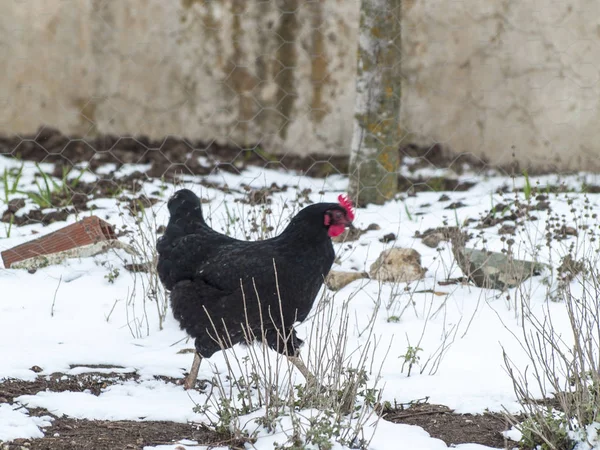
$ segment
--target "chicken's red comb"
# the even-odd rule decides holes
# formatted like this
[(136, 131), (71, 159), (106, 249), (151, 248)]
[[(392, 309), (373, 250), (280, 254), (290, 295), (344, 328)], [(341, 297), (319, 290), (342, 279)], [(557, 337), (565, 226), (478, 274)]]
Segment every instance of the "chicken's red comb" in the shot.
[(353, 204), (351, 200), (346, 196), (342, 195), (338, 195), (338, 200), (340, 204), (347, 212), (348, 217), (350, 220), (354, 220), (354, 213)]

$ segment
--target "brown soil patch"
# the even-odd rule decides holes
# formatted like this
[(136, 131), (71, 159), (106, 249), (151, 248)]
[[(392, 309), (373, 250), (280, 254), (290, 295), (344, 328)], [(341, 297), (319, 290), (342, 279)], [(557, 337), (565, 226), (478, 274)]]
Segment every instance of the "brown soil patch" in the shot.
[[(38, 162), (56, 163), (60, 167), (56, 173), (61, 173), (63, 165), (68, 170), (74, 163), (89, 162), (92, 171), (107, 163), (114, 163), (118, 168), (124, 164), (150, 164), (151, 168), (146, 175), (153, 177), (168, 177), (176, 174), (205, 175), (217, 169), (238, 173), (249, 165), (297, 170), (311, 176), (323, 176), (334, 173), (348, 173), (348, 156), (314, 155), (307, 156), (291, 155), (270, 155), (257, 145), (243, 148), (233, 145), (228, 146), (220, 145), (212, 141), (206, 142), (170, 137), (159, 140), (151, 140), (145, 136), (123, 137), (104, 135), (91, 139), (63, 135), (60, 131), (47, 127), (41, 127), (36, 134), (20, 136), (0, 136), (0, 153)], [(207, 163), (203, 165), (197, 160), (205, 156)]]
[(477, 183), (469, 182), (461, 182), (456, 179), (444, 177), (433, 177), (425, 178), (421, 176), (415, 177), (409, 177), (399, 176), (398, 191), (408, 193), (409, 195), (418, 193), (419, 192), (441, 192), (445, 191), (462, 192), (470, 189)]
[[(235, 145), (219, 145), (213, 141), (207, 142), (170, 137), (158, 140), (151, 140), (144, 136), (127, 136), (123, 137), (103, 135), (90, 139), (64, 135), (58, 130), (48, 127), (41, 127), (35, 134), (19, 136), (0, 136), (0, 155), (8, 155), (26, 160), (56, 164), (54, 175), (59, 177), (77, 163), (89, 163), (90, 170), (94, 172), (102, 165), (113, 163), (119, 168), (125, 164), (151, 164), (146, 176), (171, 178), (177, 174), (206, 175), (220, 169), (238, 174), (250, 165), (273, 169), (295, 170), (309, 176), (322, 177), (333, 174), (348, 174), (349, 159), (348, 155), (331, 155), (315, 154), (297, 155), (289, 154), (281, 155), (268, 153), (257, 144), (242, 148)], [(409, 167), (414, 170), (423, 167), (452, 168), (460, 173), (466, 164), (476, 169), (487, 165), (481, 160), (463, 155), (456, 156), (444, 150), (438, 145), (431, 147), (418, 147), (411, 145), (398, 149), (402, 160), (406, 156), (417, 157), (419, 162)], [(399, 177), (399, 191), (408, 190), (412, 192), (447, 190), (453, 191), (469, 189), (473, 184), (442, 178), (426, 179)], [(199, 156), (206, 159), (202, 163), (198, 161)]]
[[(244, 449), (243, 442), (233, 439), (229, 434), (219, 433), (204, 426), (166, 421), (109, 421), (78, 419), (66, 417), (57, 417), (45, 409), (39, 408), (27, 408), (31, 416), (48, 416), (53, 417), (52, 425), (44, 429), (45, 437), (37, 439), (19, 439), (10, 443), (0, 444), (0, 450), (21, 450), (25, 448), (36, 450), (98, 450), (141, 449), (145, 446), (151, 445), (172, 444), (183, 439), (196, 440), (200, 445), (219, 446), (228, 446), (232, 449)], [(94, 395), (99, 395), (103, 389), (110, 385), (138, 379), (137, 373), (108, 373), (90, 372), (77, 375), (66, 375), (58, 372), (47, 376), (38, 376), (33, 382), (13, 379), (0, 380), (0, 403), (14, 403), (14, 399), (22, 395), (34, 395), (41, 391), (64, 392), (81, 392), (88, 390)], [(168, 382), (177, 382), (180, 380), (163, 377), (157, 377)]]
[(417, 160), (408, 167), (411, 172), (422, 168), (448, 168), (460, 174), (468, 167), (474, 169), (482, 169), (491, 167), (487, 160), (479, 158), (467, 153), (459, 154), (450, 151), (439, 144), (435, 144), (428, 146), (420, 146), (413, 144), (409, 144), (402, 146), (399, 150), (401, 159), (405, 160), (406, 156)]
[[(151, 140), (143, 136), (125, 137), (102, 135), (92, 139), (84, 139), (74, 136), (66, 136), (59, 131), (48, 127), (41, 127), (36, 134), (20, 136), (0, 136), (0, 154), (34, 162), (54, 163), (54, 167), (47, 175), (63, 180), (76, 164), (84, 163), (99, 179), (89, 184), (79, 179), (73, 180), (58, 181), (58, 188), (50, 185), (50, 192), (35, 192), (21, 193), (7, 205), (4, 211), (0, 210), (0, 221), (15, 226), (38, 224), (46, 225), (59, 221), (65, 221), (69, 215), (89, 210), (88, 201), (100, 198), (116, 198), (126, 202), (124, 208), (134, 214), (139, 208), (138, 195), (144, 181), (162, 177), (167, 181), (175, 181), (181, 175), (206, 175), (222, 170), (238, 174), (250, 166), (274, 169), (293, 170), (312, 177), (323, 177), (333, 174), (348, 174), (349, 158), (345, 155), (276, 155), (267, 153), (257, 145), (242, 149), (234, 145), (227, 146), (171, 137), (160, 140)], [(423, 178), (399, 176), (399, 192), (405, 192), (409, 195), (425, 191), (466, 191), (475, 184), (444, 177)], [(401, 156), (418, 156), (418, 163), (408, 166), (410, 170), (425, 166), (445, 167), (464, 166), (465, 158), (454, 158), (435, 146), (431, 148), (408, 147), (399, 149)], [(251, 204), (269, 204), (272, 193), (286, 190), (287, 186), (274, 185), (268, 188), (256, 190), (244, 186), (238, 191), (247, 195), (242, 201)], [(116, 171), (125, 164), (145, 164), (151, 167), (145, 172), (138, 171), (126, 176), (117, 176), (114, 171), (99, 174), (97, 169), (113, 163)], [(145, 207), (156, 202), (161, 194), (158, 190), (142, 200)], [(21, 210), (25, 205), (25, 199), (28, 194), (37, 207), (24, 214)], [(200, 180), (200, 184), (230, 192), (231, 188)], [(39, 184), (44, 187), (48, 182), (37, 174)]]
[(116, 198), (120, 201), (125, 203), (124, 208), (134, 214), (142, 208), (150, 206), (158, 202), (158, 198), (148, 197), (144, 195), (138, 196), (144, 181), (150, 180), (147, 174), (137, 171), (129, 175), (116, 179), (109, 176), (104, 176), (94, 183), (79, 182), (60, 191), (52, 191), (44, 203), (26, 213), (20, 213), (21, 209), (26, 206), (26, 196), (12, 199), (0, 216), (0, 221), (17, 226), (36, 224), (46, 225), (59, 221), (65, 221), (69, 215), (89, 210), (88, 201), (100, 198)]
[(422, 403), (412, 405), (407, 408), (392, 409), (385, 411), (382, 417), (390, 422), (420, 426), (433, 437), (443, 440), (448, 446), (452, 446), (467, 443), (474, 443), (500, 449), (510, 448), (514, 447), (514, 443), (505, 439), (501, 433), (512, 427), (501, 413), (467, 414), (461, 414), (455, 413), (446, 406)]
[[(53, 419), (52, 426), (45, 429), (46, 436), (38, 439), (19, 439), (7, 444), (0, 444), (0, 450), (20, 450), (24, 448), (35, 450), (122, 450), (143, 449), (144, 446), (173, 444), (178, 441), (185, 439), (197, 441), (200, 445), (217, 446), (228, 446), (232, 449), (244, 449), (243, 442), (201, 426), (163, 421), (114, 421), (82, 420), (61, 417)], [(43, 409), (39, 415), (48, 414)]]
[[(148, 445), (172, 444), (183, 439), (196, 440), (200, 445), (227, 446), (231, 449), (242, 449), (244, 443), (226, 434), (220, 433), (202, 426), (164, 421), (115, 421), (83, 420), (66, 417), (57, 417), (42, 408), (29, 408), (30, 415), (53, 417), (52, 425), (44, 429), (45, 437), (38, 439), (22, 439), (6, 444), (0, 444), (0, 450), (15, 450), (25, 448), (36, 450), (79, 450), (140, 449)], [(406, 407), (400, 406), (382, 411), (382, 418), (391, 422), (420, 426), (433, 437), (441, 439), (449, 446), (465, 443), (475, 443), (501, 449), (510, 448), (501, 432), (511, 428), (503, 415), (498, 413), (487, 413), (479, 415), (455, 413), (446, 406), (419, 403)], [(96, 396), (109, 385), (138, 379), (137, 373), (108, 373), (91, 372), (78, 375), (67, 375), (60, 373), (37, 377), (35, 381), (9, 380), (0, 381), (0, 403), (13, 403), (15, 398), (27, 394), (33, 395), (46, 390), (57, 392), (69, 391), (80, 392), (88, 390)], [(177, 383), (179, 379), (157, 377), (165, 381)]]
[(74, 392), (81, 392), (88, 390), (94, 395), (99, 395), (102, 389), (110, 385), (120, 383), (129, 380), (136, 380), (140, 377), (134, 372), (128, 373), (112, 373), (87, 372), (79, 375), (66, 375), (62, 373), (56, 373), (46, 376), (39, 376), (33, 381), (27, 381), (15, 379), (0, 380), (0, 402), (5, 403), (12, 403), (16, 397), (23, 395), (34, 395), (40, 391), (63, 392), (67, 391)]
[[(153, 192), (151, 197), (137, 198), (143, 183), (153, 178), (163, 177), (168, 181), (173, 181), (181, 175), (206, 175), (220, 170), (239, 173), (250, 165), (273, 169), (292, 169), (310, 176), (322, 177), (337, 173), (346, 173), (348, 169), (348, 158), (344, 156), (314, 155), (307, 156), (287, 155), (277, 156), (269, 155), (257, 147), (241, 149), (235, 146), (220, 146), (213, 142), (208, 144), (169, 137), (165, 139), (152, 141), (144, 137), (128, 137), (102, 136), (89, 140), (66, 136), (51, 128), (41, 128), (35, 135), (0, 137), (0, 154), (34, 162), (54, 163), (54, 168), (46, 174), (62, 180), (77, 163), (89, 163), (88, 170), (98, 176), (98, 181), (90, 183), (79, 180), (58, 181), (59, 189), (52, 185), (49, 192), (38, 193), (35, 187), (27, 194), (19, 192), (18, 198), (12, 199), (4, 211), (0, 210), (0, 221), (17, 226), (36, 224), (47, 225), (54, 222), (66, 220), (69, 215), (89, 210), (88, 201), (99, 198), (115, 198), (125, 203), (124, 208), (134, 214), (142, 207), (147, 207), (157, 202), (161, 192)], [(269, 195), (287, 188), (274, 185), (269, 188), (255, 191), (243, 186), (243, 192), (247, 194), (247, 202), (251, 204), (269, 204)], [(113, 163), (116, 171), (125, 164), (150, 164), (150, 169), (145, 172), (138, 171), (126, 176), (117, 176), (114, 172), (98, 174), (97, 168)], [(21, 212), (28, 194), (37, 206), (26, 213)], [(228, 192), (229, 188), (200, 180), (201, 184)], [(47, 184), (40, 174), (36, 174), (39, 184), (44, 188)]]

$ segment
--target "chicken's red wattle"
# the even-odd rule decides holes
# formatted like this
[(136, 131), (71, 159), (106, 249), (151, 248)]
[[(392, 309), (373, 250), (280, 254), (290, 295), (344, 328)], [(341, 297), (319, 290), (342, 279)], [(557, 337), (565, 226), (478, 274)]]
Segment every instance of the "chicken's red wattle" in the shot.
[(330, 226), (328, 230), (328, 234), (330, 237), (334, 237), (338, 236), (344, 232), (345, 230), (345, 225), (341, 224), (335, 224)]

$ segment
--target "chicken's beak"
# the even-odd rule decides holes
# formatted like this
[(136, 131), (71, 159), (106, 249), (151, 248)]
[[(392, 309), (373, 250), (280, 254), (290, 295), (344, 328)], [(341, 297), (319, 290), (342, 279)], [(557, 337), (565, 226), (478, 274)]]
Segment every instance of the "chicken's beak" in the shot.
[(348, 221), (347, 226), (350, 229), (354, 229), (356, 228), (353, 223), (354, 222), (349, 222)]

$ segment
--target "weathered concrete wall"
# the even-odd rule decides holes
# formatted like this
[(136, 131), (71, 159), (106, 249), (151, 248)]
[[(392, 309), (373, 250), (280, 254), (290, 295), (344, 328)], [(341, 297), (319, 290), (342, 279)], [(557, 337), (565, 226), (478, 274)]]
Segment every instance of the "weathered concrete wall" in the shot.
[(308, 2), (301, 0), (260, 1), (256, 0), (130, 0), (0, 0), (0, 63), (4, 71), (0, 81), (0, 133), (32, 133), (41, 125), (53, 126), (65, 133), (88, 135), (99, 132), (118, 135), (141, 134), (156, 138), (172, 135), (244, 145), (259, 143), (267, 148), (281, 151), (346, 153), (350, 145), (354, 99), (357, 28), (359, 2), (335, 0)]
[(403, 47), (405, 54), (402, 65), (405, 81), (403, 85), (402, 122), (414, 141), (425, 143), (439, 142), (455, 151), (467, 151), (486, 158), (496, 164), (511, 164), (513, 152), (518, 162), (540, 169), (556, 167), (560, 170), (600, 170), (600, 2), (596, 0), (556, 2), (539, 1), (487, 0), (442, 1), (404, 0)]
[[(156, 138), (173, 135), (245, 145), (257, 143), (272, 151), (348, 153), (352, 136), (359, 0), (170, 0), (0, 0), (0, 61), (3, 71), (0, 81), (0, 133), (32, 133), (43, 123), (73, 134), (111, 133), (116, 135), (143, 134)], [(496, 164), (531, 163), (535, 168), (584, 169), (600, 170), (600, 4), (598, 0), (559, 1), (472, 0), (456, 1), (404, 0), (402, 29), (403, 73), (401, 120), (410, 141), (423, 144), (438, 142), (456, 152), (471, 152)]]

